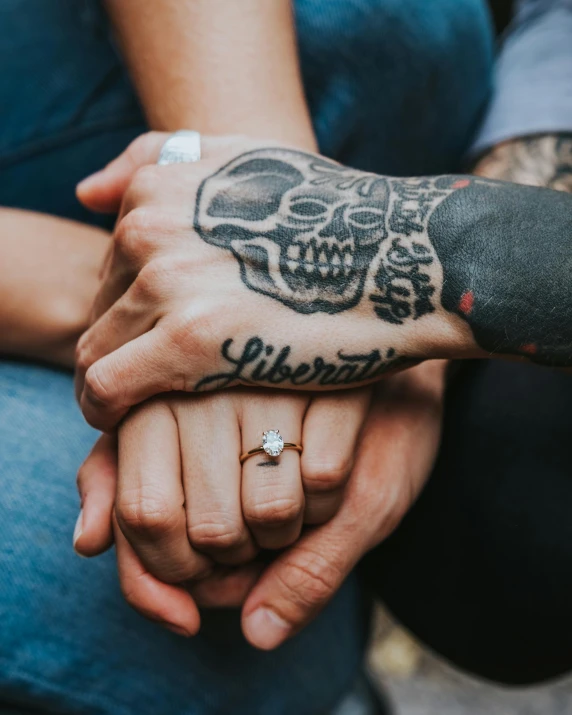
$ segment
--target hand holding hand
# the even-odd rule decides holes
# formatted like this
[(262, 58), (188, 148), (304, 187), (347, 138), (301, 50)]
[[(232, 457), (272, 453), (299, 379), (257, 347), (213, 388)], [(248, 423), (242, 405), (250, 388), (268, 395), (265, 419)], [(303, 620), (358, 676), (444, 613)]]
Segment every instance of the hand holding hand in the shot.
[[(167, 574), (170, 584), (156, 577), (159, 565), (177, 564), (177, 559), (158, 557), (157, 531), (144, 537), (143, 528), (135, 538), (132, 532), (115, 526), (118, 564), (123, 592), (130, 603), (143, 614), (190, 635), (199, 629), (198, 604), (213, 607), (236, 607), (243, 604), (243, 628), (248, 639), (259, 648), (272, 648), (299, 630), (312, 619), (332, 596), (361, 556), (393, 530), (418, 494), (431, 468), (439, 440), (444, 367), (437, 363), (430, 363), (390, 379), (378, 387), (361, 440), (353, 473), (340, 509), (328, 523), (310, 530), (266, 568), (260, 562), (232, 568), (210, 565), (198, 551), (186, 564), (193, 563), (197, 570)], [(83, 555), (94, 555), (108, 547), (111, 537), (110, 517), (118, 489), (116, 463), (110, 437), (104, 436), (81, 469), (78, 481), (83, 507), (82, 529), (75, 546)], [(133, 466), (120, 460), (120, 483), (122, 469), (141, 467), (142, 481), (151, 486), (148, 496), (164, 501), (164, 493), (169, 487), (156, 477), (159, 472), (164, 477), (164, 460), (157, 466), (156, 436), (145, 431), (162, 429), (157, 423), (159, 400), (127, 417), (128, 454)], [(202, 580), (177, 585), (171, 582), (186, 576), (205, 576)], [(123, 496), (143, 494), (140, 482), (135, 489), (122, 491)], [(174, 548), (173, 531), (169, 547), (163, 530), (160, 537), (169, 550)], [(179, 527), (181, 534), (180, 543), (184, 549), (192, 549)], [(173, 530), (185, 516), (169, 520)], [(336, 414), (335, 406), (330, 406), (325, 414)], [(145, 416), (146, 409), (155, 416), (152, 421)], [(179, 494), (178, 513), (184, 511)], [(183, 398), (192, 406), (195, 398)]]
[[(193, 584), (213, 578), (220, 591), (222, 575), (229, 573), (216, 565), (235, 566), (252, 562), (259, 548), (278, 549), (292, 544), (299, 536), (303, 524), (320, 524), (328, 520), (338, 511), (352, 466), (358, 436), (369, 407), (370, 389), (364, 388), (342, 394), (328, 394), (314, 399), (308, 394), (282, 395), (244, 390), (195, 396), (176, 394), (156, 398), (133, 409), (119, 428), (119, 458), (117, 470), (111, 437), (103, 436), (79, 472), (78, 481), (83, 507), (75, 547), (83, 555), (94, 555), (111, 543), (111, 512), (114, 508), (120, 582), (132, 605), (148, 615), (148, 597), (132, 587), (133, 574), (144, 573), (165, 584)], [(262, 427), (275, 424), (277, 400), (280, 408), (278, 415), (284, 434), (305, 445), (301, 457), (296, 451), (284, 451), (277, 461), (263, 455), (251, 458), (240, 465), (239, 454), (261, 442)], [(245, 570), (249, 577), (253, 572), (252, 567)]]

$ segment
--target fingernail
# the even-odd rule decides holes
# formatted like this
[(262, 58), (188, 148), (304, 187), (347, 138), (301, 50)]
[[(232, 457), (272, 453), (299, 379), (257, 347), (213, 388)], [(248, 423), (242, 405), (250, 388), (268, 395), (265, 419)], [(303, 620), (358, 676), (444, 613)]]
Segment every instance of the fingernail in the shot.
[(264, 607), (260, 607), (245, 618), (243, 626), (245, 636), (252, 645), (263, 650), (271, 650), (275, 648), (285, 640), (289, 634), (291, 629), (289, 624), (272, 610)]
[(75, 549), (77, 554), (76, 543), (81, 536), (83, 532), (83, 509), (81, 509), (78, 516), (75, 526), (73, 536), (73, 543), (74, 551)]
[(99, 171), (87, 177), (78, 183), (76, 187), (77, 191), (85, 190), (90, 188), (92, 184), (96, 184), (99, 178), (103, 171)]
[(192, 637), (192, 634), (182, 627), (168, 623), (164, 624), (167, 629), (180, 636), (187, 637), (187, 638)]

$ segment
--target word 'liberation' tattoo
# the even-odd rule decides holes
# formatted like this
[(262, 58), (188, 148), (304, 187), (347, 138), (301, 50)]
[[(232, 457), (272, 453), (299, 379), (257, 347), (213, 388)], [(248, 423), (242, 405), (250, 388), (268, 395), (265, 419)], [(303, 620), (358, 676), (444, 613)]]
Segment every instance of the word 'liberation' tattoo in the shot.
[(258, 337), (252, 337), (247, 341), (242, 350), (234, 355), (231, 352), (234, 340), (229, 338), (222, 344), (221, 355), (229, 366), (227, 370), (204, 378), (196, 384), (195, 390), (208, 389), (218, 389), (239, 384), (264, 384), (275, 385), (284, 384), (296, 387), (308, 385), (325, 386), (348, 385), (369, 381), (390, 371), (411, 363), (402, 357), (397, 356), (394, 349), (390, 349), (383, 353), (376, 348), (365, 354), (349, 354), (342, 351), (337, 352), (337, 361), (330, 361), (318, 356), (310, 362), (291, 363), (291, 347), (287, 346), (277, 349), (265, 343)]

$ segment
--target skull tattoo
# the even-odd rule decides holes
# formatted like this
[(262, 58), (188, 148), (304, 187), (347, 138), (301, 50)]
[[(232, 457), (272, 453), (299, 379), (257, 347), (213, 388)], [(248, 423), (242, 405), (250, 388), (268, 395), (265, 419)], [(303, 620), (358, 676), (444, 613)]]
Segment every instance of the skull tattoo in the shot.
[(196, 198), (195, 229), (206, 242), (231, 251), (239, 261), (242, 280), (251, 289), (280, 301), (290, 308), (302, 313), (326, 312), (335, 313), (352, 308), (361, 300), (368, 272), (388, 232), (386, 225), (389, 201), (389, 186), (386, 179), (343, 167), (333, 162), (300, 152), (278, 148), (260, 150), (241, 155), (203, 182)]

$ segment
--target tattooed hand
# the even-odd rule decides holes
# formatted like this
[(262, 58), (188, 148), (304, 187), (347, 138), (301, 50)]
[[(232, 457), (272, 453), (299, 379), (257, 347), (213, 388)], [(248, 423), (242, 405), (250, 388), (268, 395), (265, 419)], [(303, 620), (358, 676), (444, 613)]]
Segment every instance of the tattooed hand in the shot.
[(535, 186), (543, 186), (557, 190), (572, 192), (572, 135), (568, 134), (541, 135), (518, 138), (503, 143), (496, 146), (480, 160), (475, 169), (476, 174), (490, 178)]
[[(568, 238), (572, 233), (572, 198), (546, 190), (459, 176), (400, 179), (358, 172), (315, 155), (240, 139), (204, 140), (204, 162), (140, 169), (126, 193), (105, 280), (94, 310), (101, 316), (80, 342), (78, 351), (80, 400), (88, 421), (104, 430), (113, 426), (130, 406), (160, 392), (220, 388), (239, 384), (308, 389), (346, 387), (372, 381), (390, 371), (430, 357), (484, 356), (490, 354), (527, 356), (547, 364), (569, 365), (572, 359), (568, 321), (572, 306)], [(149, 135), (149, 155), (156, 156), (166, 135)]]

